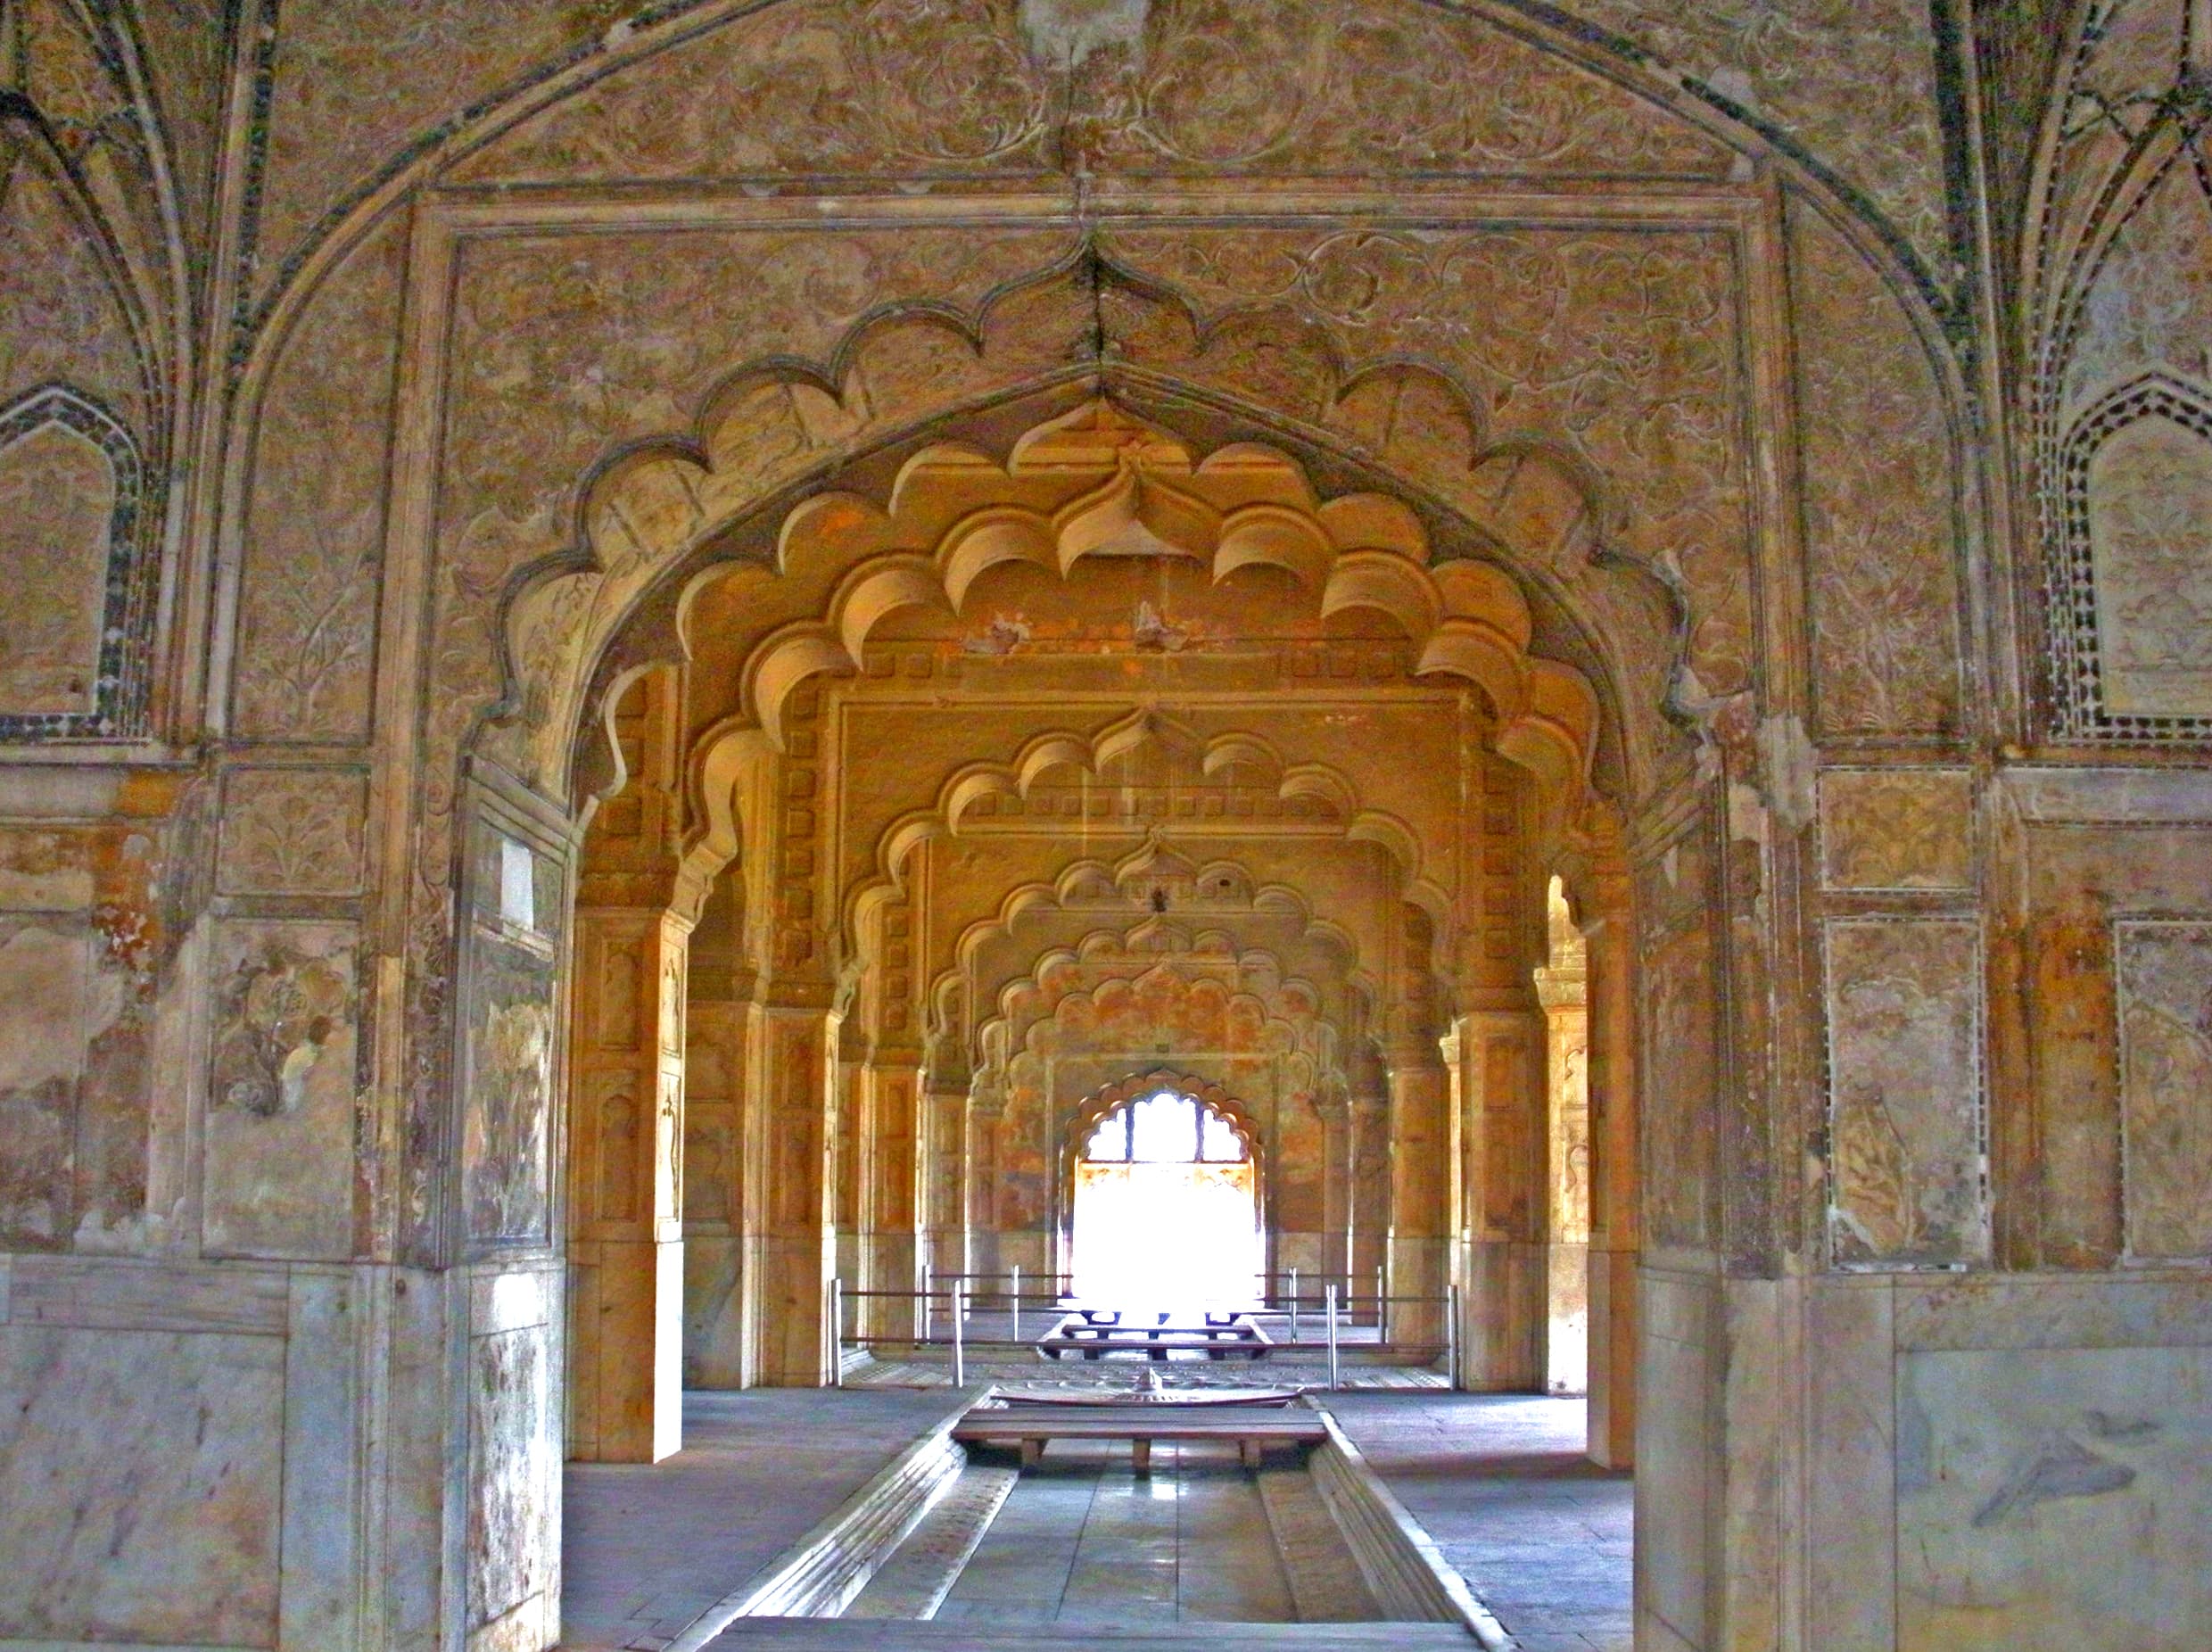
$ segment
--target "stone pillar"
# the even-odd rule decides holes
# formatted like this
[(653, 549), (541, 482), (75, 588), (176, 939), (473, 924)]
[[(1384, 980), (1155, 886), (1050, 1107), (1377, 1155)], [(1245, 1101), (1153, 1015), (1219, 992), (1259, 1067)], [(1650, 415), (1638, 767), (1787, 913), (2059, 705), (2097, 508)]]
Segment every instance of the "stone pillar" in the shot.
[(1544, 1062), (1547, 1094), (1542, 1145), (1546, 1186), (1537, 1220), (1546, 1250), (1547, 1301), (1543, 1382), (1556, 1394), (1588, 1392), (1589, 1186), (1591, 1152), (1589, 1115), (1587, 978), (1587, 949), (1555, 881), (1551, 907), (1550, 963), (1536, 971), (1536, 986), (1547, 1028)]
[[(1391, 1218), (1391, 1111), (1386, 1082), (1378, 1061), (1356, 1078), (1350, 1102), (1350, 1162), (1352, 1177), (1352, 1217), (1346, 1284), (1361, 1299), (1355, 1323), (1374, 1324), (1374, 1309), (1367, 1301), (1385, 1263)], [(1371, 1078), (1373, 1088), (1360, 1086), (1358, 1078)]]
[(684, 1227), (685, 1317), (684, 1381), (687, 1388), (734, 1389), (749, 1385), (743, 1260), (743, 1174), (742, 1132), (746, 1016), (743, 1004), (700, 995), (695, 950), (686, 1061)]
[(1548, 1260), (1543, 1239), (1545, 1199), (1546, 1026), (1540, 1009), (1493, 1007), (1464, 1012), (1453, 1027), (1453, 1072), (1462, 1168), (1462, 1369), (1465, 1386), (1483, 1390), (1531, 1390), (1544, 1387), (1544, 1338)]
[(1002, 1271), (1004, 1238), (1002, 1229), (1001, 1147), (1006, 1103), (1003, 1090), (986, 1077), (979, 1076), (971, 1088), (968, 1111), (965, 1195), (967, 1272), (991, 1273)]
[(1443, 1307), (1427, 1299), (1442, 1298), (1451, 1279), (1449, 1220), (1453, 1152), (1449, 1078), (1433, 1039), (1407, 1037), (1394, 1040), (1386, 1052), (1391, 1150), (1391, 1219), (1386, 1251), (1386, 1284), (1391, 1297), (1424, 1300), (1391, 1302), (1384, 1318), (1391, 1341), (1404, 1350), (1442, 1351), (1446, 1339)]
[[(1354, 1190), (1353, 1137), (1350, 1104), (1346, 1094), (1330, 1094), (1317, 1103), (1323, 1123), (1324, 1158), (1321, 1251), (1317, 1268), (1324, 1277), (1348, 1275), (1351, 1260)], [(1301, 1279), (1301, 1292), (1318, 1291), (1320, 1279)]]
[(1587, 928), (1587, 1021), (1589, 1169), (1588, 1450), (1594, 1462), (1618, 1470), (1633, 1466), (1636, 1423), (1638, 1202), (1637, 1121), (1633, 985), (1634, 937), (1626, 912), (1598, 915)]
[(825, 1317), (828, 1286), (835, 1268), (835, 1232), (830, 1142), (838, 1019), (825, 1008), (757, 1001), (748, 1004), (744, 1123), (746, 1270), (756, 1307), (750, 1317), (753, 1380), (770, 1386), (819, 1386), (833, 1375)]
[(966, 1070), (931, 1066), (922, 1094), (927, 1165), (921, 1182), (926, 1202), (922, 1214), (925, 1239), (924, 1260), (935, 1277), (970, 1270), (969, 1180), (970, 1142), (970, 1082)]
[(639, 908), (582, 908), (576, 914), (576, 978), (572, 1023), (571, 1326), (570, 1455), (579, 1460), (653, 1463), (681, 1449), (683, 1278), (681, 1207), (687, 922), (672, 913)]
[[(863, 1072), (868, 1136), (863, 1151), (867, 1163), (867, 1198), (863, 1211), (863, 1280), (871, 1291), (903, 1292), (919, 1289), (924, 1243), (920, 1222), (923, 1208), (921, 1131), (924, 1120), (920, 1051), (878, 1045)], [(914, 1335), (920, 1321), (912, 1300), (892, 1297), (861, 1298), (856, 1314), (848, 1312), (848, 1323), (859, 1323), (872, 1335), (896, 1338)]]

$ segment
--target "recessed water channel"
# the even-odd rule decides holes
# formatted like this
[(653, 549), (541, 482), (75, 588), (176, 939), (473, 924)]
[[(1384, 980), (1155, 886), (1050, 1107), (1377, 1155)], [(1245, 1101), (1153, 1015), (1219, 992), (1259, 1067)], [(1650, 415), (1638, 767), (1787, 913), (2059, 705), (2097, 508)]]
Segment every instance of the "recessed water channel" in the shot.
[(1280, 1626), (1292, 1637), (1326, 1632), (1296, 1626), (1341, 1625), (1366, 1646), (1384, 1624), (1400, 1631), (1388, 1644), (1403, 1648), (1503, 1647), (1504, 1635), (1325, 1411), (1301, 1400), (1257, 1404), (1009, 1402), (990, 1394), (935, 1429), (806, 1541), (717, 1624), (727, 1632), (713, 1647), (830, 1645), (800, 1626), (830, 1619), (873, 1621), (886, 1647), (903, 1645), (896, 1622), (940, 1635), (972, 1633), (977, 1646), (1055, 1640), (1071, 1632), (1176, 1640)]
[(1118, 1441), (1056, 1441), (1042, 1464), (1024, 1473), (979, 1448), (955, 1489), (897, 1549), (846, 1610), (847, 1616), (955, 1620), (984, 1624), (1056, 1623), (1095, 1628), (1189, 1622), (1351, 1622), (1383, 1617), (1304, 1465), (1288, 1461), (1254, 1472), (1242, 1466), (1233, 1446), (1156, 1445), (1148, 1473), (1137, 1473), (1129, 1447)]

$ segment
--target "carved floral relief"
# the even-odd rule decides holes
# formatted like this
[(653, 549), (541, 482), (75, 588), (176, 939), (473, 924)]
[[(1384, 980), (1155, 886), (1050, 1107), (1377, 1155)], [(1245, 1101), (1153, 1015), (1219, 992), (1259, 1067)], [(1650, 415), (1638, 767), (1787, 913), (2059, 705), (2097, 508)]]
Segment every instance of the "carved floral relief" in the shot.
[(1974, 885), (1974, 781), (1968, 771), (1910, 769), (1854, 770), (1824, 770), (1819, 781), (1822, 884), (1836, 890), (1969, 889)]
[(2212, 1256), (2212, 922), (2124, 921), (2116, 927), (2116, 960), (2121, 991), (2121, 1101), (2127, 1243), (2130, 1255), (2144, 1259), (2203, 1260)]
[(1830, 1184), (1831, 1236), (1836, 1260), (1844, 1265), (1952, 1266), (1981, 1259), (1987, 1250), (1984, 1172), (1980, 935), (1974, 921), (1935, 919), (1830, 920), (1825, 931), (1828, 992)]
[(1827, 735), (1952, 733), (1960, 728), (1960, 531), (1954, 508), (1949, 423), (1935, 368), (1902, 303), (1874, 268), (1822, 217), (1794, 201), (1790, 214), (1811, 606), (1814, 629), (1817, 730)]
[(209, 1247), (219, 1254), (338, 1260), (353, 1254), (359, 1028), (357, 933), (351, 924), (271, 923), (226, 925), (217, 941), (218, 994), (209, 1086), (203, 1217)]
[(260, 740), (360, 740), (367, 736), (384, 521), (384, 509), (406, 221), (395, 217), (326, 279), (286, 341), (260, 409), (241, 579), (234, 713), (240, 732)]
[(367, 779), (358, 772), (322, 770), (235, 770), (226, 779), (218, 880), (223, 893), (338, 896), (356, 894), (363, 888)]

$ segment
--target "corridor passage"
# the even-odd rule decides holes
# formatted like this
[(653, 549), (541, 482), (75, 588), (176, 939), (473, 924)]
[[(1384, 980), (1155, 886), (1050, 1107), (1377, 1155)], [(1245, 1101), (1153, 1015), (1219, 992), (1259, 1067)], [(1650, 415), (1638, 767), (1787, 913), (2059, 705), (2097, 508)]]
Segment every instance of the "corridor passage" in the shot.
[[(1253, 1625), (1279, 1624), (1283, 1643), (1311, 1644), (1314, 1622), (1371, 1611), (1328, 1544), (1299, 1545), (1300, 1475), (1269, 1469), (1255, 1478), (1224, 1458), (1158, 1447), (1149, 1483), (1133, 1476), (1127, 1451), (1061, 1445), (1017, 1484), (933, 1619), (932, 1635), (1050, 1624), (1096, 1632), (1109, 1623), (1227, 1635), (1255, 1647)], [(569, 1466), (566, 1481), (563, 1646), (570, 1652), (660, 1652), (700, 1613), (736, 1590), (948, 1410), (953, 1397), (942, 1389), (917, 1393), (774, 1391), (687, 1395), (688, 1449), (657, 1466)], [(1526, 1652), (1629, 1652), (1632, 1483), (1582, 1459), (1581, 1400), (1412, 1391), (1327, 1397), (1348, 1434)], [(892, 1626), (854, 1617), (821, 1623), (826, 1644), (870, 1647)], [(1342, 1625), (1347, 1637), (1407, 1625)]]

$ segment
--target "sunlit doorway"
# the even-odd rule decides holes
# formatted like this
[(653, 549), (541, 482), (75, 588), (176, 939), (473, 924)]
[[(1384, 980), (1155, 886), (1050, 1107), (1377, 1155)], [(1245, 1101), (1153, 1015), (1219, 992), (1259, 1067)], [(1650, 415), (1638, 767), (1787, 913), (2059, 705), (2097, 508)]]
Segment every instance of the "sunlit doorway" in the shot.
[(1250, 1139), (1226, 1114), (1194, 1097), (1165, 1088), (1132, 1101), (1110, 1113), (1091, 1131), (1076, 1166), (1073, 1210), (1072, 1281), (1077, 1300), (1086, 1304), (1129, 1310), (1235, 1309), (1259, 1306), (1263, 1255), (1256, 1165)]

